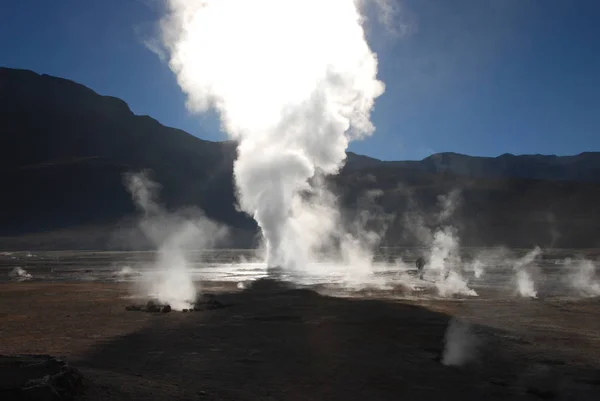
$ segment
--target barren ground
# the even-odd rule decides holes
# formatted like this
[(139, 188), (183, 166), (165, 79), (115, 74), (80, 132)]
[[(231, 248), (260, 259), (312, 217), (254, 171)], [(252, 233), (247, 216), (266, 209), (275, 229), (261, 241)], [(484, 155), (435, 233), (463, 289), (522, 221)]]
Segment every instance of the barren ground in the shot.
[[(272, 288), (238, 291), (229, 284), (208, 283), (204, 286), (231, 307), (202, 312), (155, 314), (125, 311), (125, 306), (133, 302), (128, 296), (128, 285), (123, 283), (23, 283), (0, 283), (0, 354), (39, 353), (61, 356), (83, 372), (86, 379), (85, 400), (345, 400), (444, 400), (537, 399), (600, 400), (600, 300), (539, 300), (499, 299), (398, 301), (381, 299), (326, 297), (311, 291)], [(452, 316), (463, 317), (473, 324), (472, 329), (481, 343), (475, 363), (462, 367), (443, 366), (439, 361), (444, 345), (444, 334)]]

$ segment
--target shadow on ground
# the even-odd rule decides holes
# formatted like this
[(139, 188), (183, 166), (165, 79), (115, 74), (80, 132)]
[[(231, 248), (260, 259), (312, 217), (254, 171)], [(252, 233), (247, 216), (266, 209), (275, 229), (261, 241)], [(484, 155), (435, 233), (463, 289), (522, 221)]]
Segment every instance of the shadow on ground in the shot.
[(475, 326), (471, 328), (481, 343), (474, 363), (459, 368), (440, 364), (446, 330), (451, 317), (414, 305), (390, 301), (326, 297), (309, 290), (291, 289), (278, 282), (263, 281), (248, 290), (220, 295), (219, 300), (231, 307), (192, 313), (157, 313), (152, 317), (150, 325), (139, 331), (100, 344), (75, 364), (83, 371), (89, 385), (84, 398), (92, 400), (128, 399), (233, 400), (433, 400), (556, 399), (593, 400), (600, 391), (600, 377), (591, 369), (577, 371), (565, 361), (549, 359), (536, 361), (528, 356), (526, 349), (534, 345), (511, 340), (509, 335), (484, 326)]

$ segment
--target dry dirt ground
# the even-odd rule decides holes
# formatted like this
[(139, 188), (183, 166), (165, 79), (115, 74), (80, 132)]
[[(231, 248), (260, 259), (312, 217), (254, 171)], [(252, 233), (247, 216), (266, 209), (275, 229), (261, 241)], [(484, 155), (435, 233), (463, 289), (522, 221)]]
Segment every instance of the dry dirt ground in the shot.
[[(274, 284), (243, 291), (214, 284), (209, 289), (230, 307), (200, 312), (151, 313), (126, 311), (125, 306), (131, 304), (127, 284), (73, 283), (2, 283), (0, 287), (0, 354), (39, 353), (61, 356), (84, 374), (86, 386), (81, 400), (362, 400), (526, 400), (545, 399), (568, 400), (600, 400), (600, 300), (434, 300), (395, 300), (329, 297), (306, 290), (290, 290)], [(444, 346), (444, 334), (453, 315), (467, 319), (478, 344), (473, 363), (460, 367), (446, 366), (439, 362)]]

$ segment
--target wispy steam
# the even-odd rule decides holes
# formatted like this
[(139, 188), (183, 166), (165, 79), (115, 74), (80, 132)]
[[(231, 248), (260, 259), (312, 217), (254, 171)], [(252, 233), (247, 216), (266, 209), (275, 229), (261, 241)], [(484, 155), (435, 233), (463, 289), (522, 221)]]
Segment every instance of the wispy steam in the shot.
[(481, 343), (480, 339), (475, 335), (471, 328), (470, 324), (462, 320), (456, 318), (452, 318), (449, 324), (444, 338), (445, 346), (442, 361), (443, 365), (456, 366), (461, 366), (474, 361), (477, 357), (478, 348)]
[(570, 270), (568, 276), (568, 283), (573, 290), (580, 296), (589, 297), (600, 296), (600, 281), (596, 275), (596, 266), (593, 261), (582, 259), (574, 260), (570, 259), (566, 259), (564, 263), (564, 268)]
[[(156, 36), (156, 28), (155, 24), (141, 23), (133, 26), (133, 32), (139, 42), (143, 44), (146, 48), (157, 56), (163, 62), (167, 62), (167, 53), (161, 41)], [(149, 0), (137, 0), (142, 3), (147, 7), (155, 11), (160, 11), (158, 8), (162, 2), (162, 0), (151, 1)]]
[(139, 226), (144, 236), (152, 242), (158, 251), (158, 258), (155, 262), (153, 274), (141, 277), (139, 283), (141, 292), (145, 296), (149, 296), (157, 299), (163, 303), (170, 304), (173, 309), (181, 309), (188, 308), (196, 299), (196, 288), (191, 275), (187, 252), (194, 249), (209, 248), (213, 246), (226, 235), (226, 230), (207, 218), (198, 210), (188, 210), (184, 213), (170, 213), (163, 209), (157, 202), (157, 197), (160, 186), (149, 179), (146, 173), (125, 175), (125, 183), (136, 205), (143, 214), (139, 221)]
[(533, 263), (541, 253), (541, 248), (536, 247), (521, 258), (515, 261), (513, 267), (516, 273), (515, 277), (517, 294), (521, 296), (533, 298), (537, 297), (537, 292), (535, 288), (535, 284), (532, 276), (534, 267)]
[(468, 266), (473, 273), (474, 277), (478, 279), (482, 277), (484, 275), (485, 271), (485, 265), (482, 260), (478, 259), (474, 259)]
[(446, 223), (450, 217), (454, 214), (460, 202), (460, 191), (455, 189), (446, 194), (438, 196), (438, 202), (440, 206), (440, 210), (438, 218), (440, 224)]
[(153, 53), (157, 55), (161, 61), (166, 61), (167, 57), (164, 51), (159, 42), (155, 41), (157, 40), (153, 38), (147, 38), (142, 40), (143, 43), (145, 47)]
[(15, 278), (16, 279), (20, 281), (28, 280), (34, 278), (31, 274), (21, 267), (16, 266), (18, 267), (15, 267), (8, 273), (9, 277)]
[(141, 273), (135, 270), (130, 266), (123, 266), (122, 268), (117, 271), (113, 273), (113, 276), (120, 280), (125, 280), (130, 279), (134, 277), (138, 277), (142, 275)]
[[(476, 292), (468, 286), (468, 282), (463, 275), (463, 270), (466, 270), (460, 255), (460, 241), (457, 229), (448, 222), (460, 203), (460, 191), (454, 190), (449, 193), (438, 197), (439, 211), (436, 216), (436, 229), (426, 227), (423, 217), (419, 214), (411, 213), (405, 221), (409, 223), (409, 227), (426, 246), (427, 250), (424, 256), (427, 260), (424, 277), (429, 280), (433, 280), (439, 295), (443, 297), (457, 295), (477, 296)], [(478, 268), (480, 273), (483, 267), (479, 264)]]
[[(314, 256), (317, 248), (338, 235), (339, 212), (329, 193), (320, 185), (322, 176), (337, 173), (344, 162), (349, 141), (372, 133), (374, 128), (369, 119), (375, 98), (383, 93), (384, 86), (377, 78), (377, 59), (366, 41), (358, 2), (351, 0), (258, 0), (169, 0), (169, 14), (162, 21), (162, 39), (169, 53), (170, 65), (188, 98), (188, 106), (192, 111), (203, 112), (213, 108), (219, 112), (224, 130), (239, 143), (234, 170), (240, 208), (255, 218), (266, 240), (268, 266), (298, 269)], [(341, 240), (351, 245), (356, 238), (342, 235)]]
[(408, 36), (416, 32), (418, 28), (417, 21), (414, 15), (404, 5), (404, 0), (362, 0), (358, 2), (361, 5), (363, 13), (366, 13), (364, 9), (371, 7), (377, 21), (386, 31), (394, 39)]

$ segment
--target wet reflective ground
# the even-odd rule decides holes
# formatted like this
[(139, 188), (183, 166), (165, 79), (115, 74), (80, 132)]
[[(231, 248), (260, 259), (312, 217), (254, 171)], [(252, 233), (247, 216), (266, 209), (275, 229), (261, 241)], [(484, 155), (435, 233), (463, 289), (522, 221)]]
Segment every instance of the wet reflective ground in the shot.
[[(157, 252), (66, 252), (0, 252), (0, 281), (102, 282), (135, 281), (140, 277), (151, 278), (162, 273), (162, 269), (156, 266)], [(435, 272), (427, 272), (422, 280), (418, 276), (414, 262), (422, 250), (414, 248), (383, 248), (376, 256), (376, 262), (371, 266), (360, 265), (348, 266), (330, 263), (316, 263), (307, 265), (299, 272), (281, 271), (280, 278), (293, 281), (297, 284), (325, 289), (332, 291), (370, 291), (382, 295), (400, 297), (435, 297), (440, 294), (435, 283), (437, 276)], [(513, 268), (515, 261), (527, 253), (528, 249), (516, 249), (499, 252), (490, 249), (470, 248), (462, 251), (460, 266), (450, 266), (459, 273), (465, 284), (480, 298), (512, 297), (518, 295), (517, 277)], [(590, 286), (598, 280), (598, 250), (547, 250), (527, 268), (538, 297), (577, 297), (594, 294), (584, 294), (573, 285), (574, 277), (582, 280), (579, 263), (569, 263), (568, 258), (575, 260), (587, 259), (594, 265), (596, 272), (583, 277), (583, 281), (591, 281)], [(253, 250), (223, 249), (219, 250), (190, 252), (188, 267), (194, 281), (238, 283), (241, 289), (251, 281), (268, 276), (267, 268)], [(473, 260), (478, 260), (481, 275), (477, 275), (473, 268)]]

